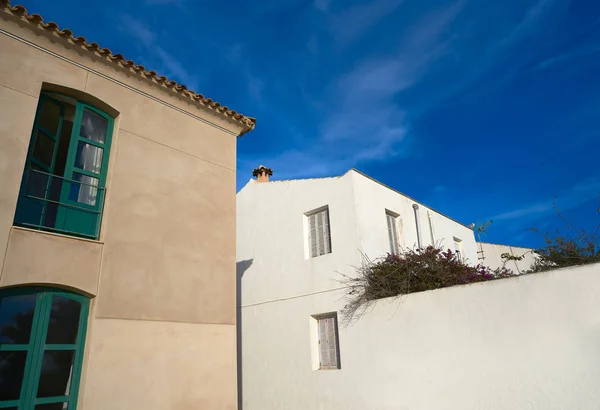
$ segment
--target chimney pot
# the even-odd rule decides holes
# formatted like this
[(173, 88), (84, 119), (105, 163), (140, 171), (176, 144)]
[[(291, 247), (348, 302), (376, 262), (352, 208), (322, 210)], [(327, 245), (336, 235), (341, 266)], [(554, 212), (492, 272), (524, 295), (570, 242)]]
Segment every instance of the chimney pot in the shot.
[(269, 182), (270, 177), (273, 173), (272, 169), (266, 167), (262, 165), (260, 165), (260, 166), (252, 171), (253, 176), (256, 177), (258, 182)]

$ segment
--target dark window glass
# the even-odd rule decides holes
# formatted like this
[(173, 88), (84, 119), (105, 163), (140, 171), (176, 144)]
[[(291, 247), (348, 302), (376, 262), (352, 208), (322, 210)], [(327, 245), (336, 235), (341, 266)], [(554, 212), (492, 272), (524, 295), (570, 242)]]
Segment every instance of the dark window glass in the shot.
[(0, 298), (0, 344), (28, 344), (30, 339), (32, 323), (36, 302), (36, 295), (15, 295)]
[(42, 168), (34, 164), (31, 164), (32, 169), (28, 170), (26, 177), (27, 177), (27, 189), (26, 194), (32, 196), (40, 198), (45, 198), (47, 189), (49, 176), (47, 174)]
[(37, 396), (38, 398), (45, 397), (64, 396), (69, 394), (69, 388), (72, 372), (74, 355), (74, 351), (68, 350), (46, 350), (43, 357), (42, 366)]
[(34, 409), (35, 410), (63, 410), (68, 409), (67, 404), (68, 403), (64, 403), (60, 402), (62, 403), (56, 403), (46, 404), (36, 405)]
[(38, 129), (33, 152), (33, 157), (49, 167), (52, 165), (52, 161), (54, 153), (54, 141), (43, 132)]
[(27, 351), (0, 351), (0, 401), (18, 400), (20, 398), (21, 388), (27, 356)]
[(81, 309), (81, 305), (78, 301), (58, 296), (54, 296), (52, 300), (50, 319), (46, 340), (46, 344), (75, 344), (77, 340), (80, 313)]
[(60, 107), (56, 104), (52, 102), (44, 99), (41, 105), (40, 110), (38, 121), (39, 125), (47, 131), (56, 136), (58, 129), (60, 117)]
[(80, 136), (96, 141), (100, 143), (105, 143), (108, 123), (106, 119), (87, 109), (85, 109), (83, 115), (81, 125)]

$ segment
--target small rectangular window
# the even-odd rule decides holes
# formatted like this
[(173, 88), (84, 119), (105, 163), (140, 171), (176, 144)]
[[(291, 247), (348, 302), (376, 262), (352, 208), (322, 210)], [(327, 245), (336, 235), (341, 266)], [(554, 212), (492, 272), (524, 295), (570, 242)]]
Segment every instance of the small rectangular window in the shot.
[(319, 369), (323, 370), (340, 369), (340, 363), (338, 335), (337, 313), (315, 316), (316, 321), (317, 319), (318, 333)]
[(390, 247), (390, 252), (394, 254), (398, 254), (400, 250), (398, 234), (398, 215), (393, 213), (389, 211), (386, 211), (387, 226), (388, 230), (388, 235)]
[(455, 237), (454, 238), (454, 251), (458, 260), (458, 261), (462, 262), (463, 260), (463, 256), (461, 240)]
[(310, 257), (315, 257), (331, 253), (331, 247), (330, 228), (328, 207), (325, 207), (307, 214), (310, 252)]

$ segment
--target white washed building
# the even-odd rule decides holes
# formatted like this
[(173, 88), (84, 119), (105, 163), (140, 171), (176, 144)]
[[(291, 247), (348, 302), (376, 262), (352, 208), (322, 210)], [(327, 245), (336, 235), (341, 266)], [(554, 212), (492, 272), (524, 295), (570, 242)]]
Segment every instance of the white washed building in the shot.
[[(533, 249), (507, 245), (489, 243), (485, 242), (477, 242), (479, 262), (491, 269), (504, 268), (511, 270), (514, 274), (521, 274), (531, 269), (535, 263), (537, 257)], [(513, 258), (507, 258), (506, 255), (508, 255)], [(514, 259), (515, 257), (521, 259)]]
[[(341, 274), (352, 275), (364, 255), (372, 260), (400, 248), (434, 245), (457, 251), (472, 264), (478, 264), (478, 250), (472, 229), (353, 169), (338, 177), (279, 181), (269, 181), (271, 170), (262, 166), (254, 170), (258, 180), (251, 180), (237, 195), (237, 268), (240, 286), (238, 324), (242, 328), (240, 348), (241, 362), (240, 382), (244, 410), (295, 409), (393, 409), (395, 380), (380, 380), (374, 375), (380, 367), (401, 367), (399, 363), (373, 362), (362, 356), (362, 349), (352, 349), (354, 343), (374, 349), (394, 349), (381, 343), (383, 335), (372, 335), (367, 328), (349, 338), (347, 331), (337, 326), (337, 316), (344, 304)], [(389, 396), (376, 406), (366, 406), (363, 400), (365, 393), (352, 387), (355, 383), (363, 383), (367, 372), (374, 378), (370, 383), (389, 383)]]

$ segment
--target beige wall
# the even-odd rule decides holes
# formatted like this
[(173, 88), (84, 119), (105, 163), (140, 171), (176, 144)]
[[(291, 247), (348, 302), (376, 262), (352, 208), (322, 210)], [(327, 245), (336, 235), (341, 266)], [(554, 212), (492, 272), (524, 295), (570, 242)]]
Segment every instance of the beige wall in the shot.
[[(171, 409), (234, 409), (236, 401), (235, 355), (235, 145), (240, 126), (170, 92), (99, 57), (91, 59), (88, 53), (56, 37), (49, 41), (49, 35), (24, 23), (18, 24), (0, 11), (0, 54), (11, 58), (0, 58), (0, 255), (3, 268), (0, 274), (0, 287), (24, 284), (48, 284), (75, 289), (96, 298), (91, 311), (79, 409), (105, 409), (107, 396), (118, 408)], [(117, 113), (112, 142), (104, 212), (99, 242), (11, 227), (39, 94), (45, 82), (99, 99)], [(49, 51), (65, 57), (67, 61), (52, 55)]]
[(7, 286), (36, 283), (35, 284), (61, 285), (70, 287), (78, 291), (83, 291), (89, 296), (97, 295), (102, 244), (95, 241), (71, 238), (17, 227), (12, 227), (10, 234), (0, 282), (0, 286)]
[(95, 319), (93, 336), (86, 347), (90, 354), (88, 367), (94, 370), (88, 374), (86, 393), (82, 401), (84, 410), (116, 410), (149, 409), (193, 410), (199, 409), (222, 410), (236, 409), (236, 384), (231, 382), (236, 378), (235, 345), (235, 326), (228, 326), (148, 321), (136, 321), (112, 319)]

